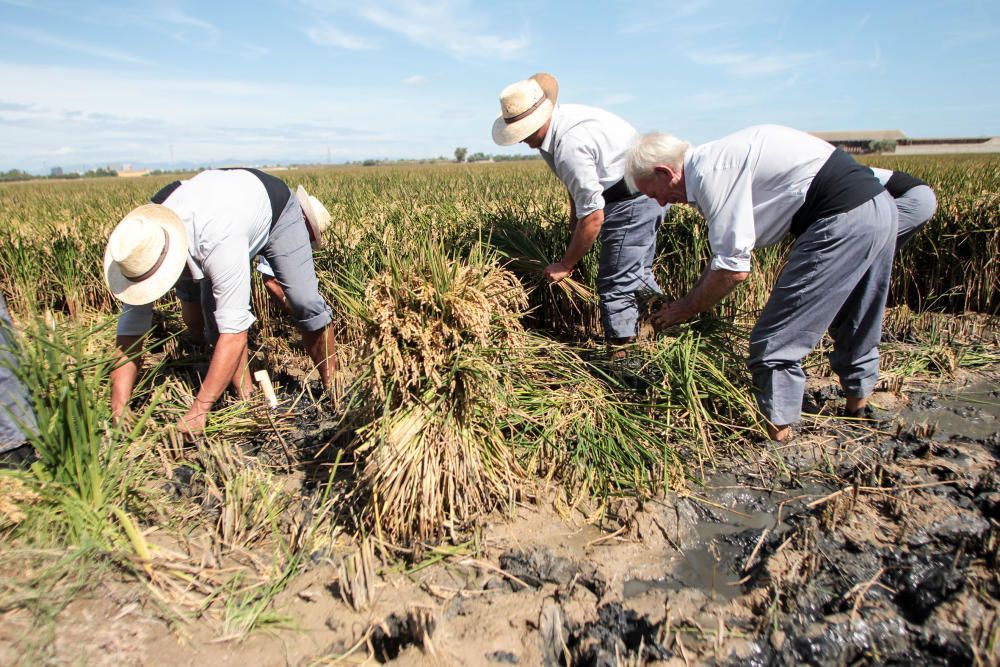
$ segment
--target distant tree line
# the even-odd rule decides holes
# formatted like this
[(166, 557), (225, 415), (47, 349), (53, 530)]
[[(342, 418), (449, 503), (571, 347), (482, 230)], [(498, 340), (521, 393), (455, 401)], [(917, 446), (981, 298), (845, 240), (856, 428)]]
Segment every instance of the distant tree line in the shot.
[(57, 167), (52, 169), (51, 175), (34, 175), (24, 171), (16, 169), (12, 169), (5, 172), (0, 172), (0, 182), (22, 181), (52, 179), (72, 179), (117, 176), (117, 172), (109, 167), (90, 170), (82, 173), (78, 172), (68, 172), (64, 173), (62, 169)]

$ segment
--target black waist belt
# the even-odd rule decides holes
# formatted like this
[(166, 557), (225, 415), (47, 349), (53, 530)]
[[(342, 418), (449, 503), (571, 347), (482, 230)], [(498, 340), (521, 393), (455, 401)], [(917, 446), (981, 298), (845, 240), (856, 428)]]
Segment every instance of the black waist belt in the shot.
[(849, 211), (880, 194), (883, 188), (870, 169), (859, 164), (848, 154), (837, 147), (824, 164), (814, 178), (808, 189), (804, 203), (792, 218), (790, 230), (793, 235), (799, 236), (816, 220)]
[[(247, 171), (256, 176), (264, 186), (270, 202), (272, 213), (271, 226), (273, 227), (286, 206), (291, 196), (291, 191), (287, 185), (278, 178), (254, 168), (222, 168), (227, 171), (239, 169)], [(182, 181), (178, 180), (168, 184), (151, 197), (150, 202), (156, 204), (163, 204), (166, 200), (176, 189), (182, 185)]]
[(892, 175), (886, 183), (885, 188), (894, 198), (899, 198), (914, 187), (927, 184), (922, 180), (904, 172), (894, 171)]
[(632, 193), (629, 189), (624, 178), (603, 191), (603, 197), (605, 205), (638, 197), (641, 193), (638, 192)]

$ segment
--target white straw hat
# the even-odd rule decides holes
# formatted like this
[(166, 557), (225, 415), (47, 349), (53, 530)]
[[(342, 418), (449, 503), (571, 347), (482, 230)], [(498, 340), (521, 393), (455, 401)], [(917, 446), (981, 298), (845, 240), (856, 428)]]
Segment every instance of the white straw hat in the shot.
[(296, 191), (296, 197), (299, 202), (311, 231), (312, 241), (312, 247), (317, 249), (323, 246), (322, 232), (329, 226), (331, 220), (331, 216), (323, 204), (314, 196), (308, 195), (303, 186), (299, 185)]
[(552, 114), (558, 97), (559, 87), (556, 78), (546, 73), (537, 73), (528, 79), (514, 83), (503, 90), (500, 96), (501, 113), (493, 124), (492, 134), (494, 142), (501, 146), (512, 145), (522, 141), (543, 126)]
[(176, 282), (186, 264), (188, 244), (187, 234), (181, 219), (170, 209), (160, 204), (146, 204), (135, 209), (125, 216), (114, 229), (109, 237), (104, 256), (104, 272), (106, 283), (114, 296), (126, 304), (141, 305), (153, 302), (168, 291)]

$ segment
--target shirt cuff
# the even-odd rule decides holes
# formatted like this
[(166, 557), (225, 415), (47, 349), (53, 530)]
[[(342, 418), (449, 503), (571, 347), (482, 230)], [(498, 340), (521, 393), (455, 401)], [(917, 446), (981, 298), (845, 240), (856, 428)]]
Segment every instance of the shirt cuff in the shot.
[(256, 320), (249, 310), (218, 310), (214, 313), (219, 333), (225, 333), (229, 334), (246, 332)]
[(729, 257), (718, 255), (713, 256), (710, 267), (713, 270), (723, 270), (741, 273), (749, 273), (751, 270), (751, 257), (750, 253)]

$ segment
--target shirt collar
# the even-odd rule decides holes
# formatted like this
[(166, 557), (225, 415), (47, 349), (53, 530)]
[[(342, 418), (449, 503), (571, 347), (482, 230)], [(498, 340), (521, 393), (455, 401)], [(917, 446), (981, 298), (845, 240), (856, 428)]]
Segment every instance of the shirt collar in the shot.
[(544, 139), (539, 147), (540, 150), (550, 154), (552, 153), (556, 134), (557, 132), (557, 119), (560, 108), (557, 104), (553, 109), (548, 130)]

